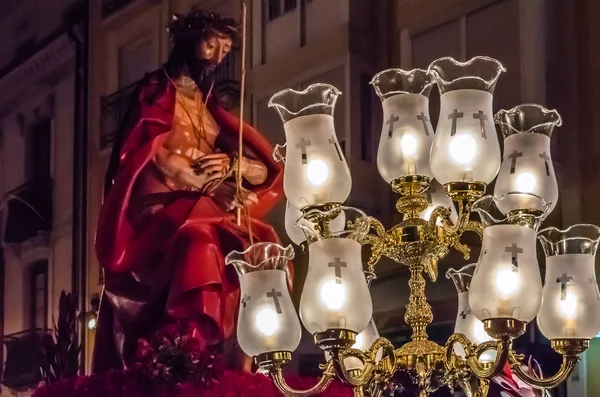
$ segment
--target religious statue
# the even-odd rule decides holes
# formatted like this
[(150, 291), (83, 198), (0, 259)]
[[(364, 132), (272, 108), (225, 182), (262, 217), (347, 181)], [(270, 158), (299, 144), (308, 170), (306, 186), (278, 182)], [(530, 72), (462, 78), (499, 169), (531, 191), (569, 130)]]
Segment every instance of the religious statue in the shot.
[[(232, 250), (246, 249), (251, 233), (255, 241), (279, 241), (273, 227), (260, 220), (283, 198), (282, 169), (272, 158), (272, 147), (259, 132), (247, 124), (243, 125), (243, 155), (238, 157), (238, 119), (220, 107), (212, 93), (212, 73), (229, 53), (238, 37), (239, 23), (214, 13), (196, 11), (184, 16), (175, 16), (169, 28), (173, 49), (164, 67), (146, 76), (132, 98), (130, 109), (113, 150), (108, 170), (104, 201), (100, 214), (96, 237), (97, 256), (105, 272), (105, 287), (100, 307), (93, 365), (94, 372), (129, 367), (139, 338), (149, 338), (168, 323), (193, 320), (195, 335), (203, 346), (220, 346), (232, 369), (248, 369), (250, 361), (239, 350), (235, 336), (239, 287), (236, 274), (225, 268), (224, 256)], [(234, 209), (246, 208), (247, 220), (238, 225)], [(236, 172), (239, 168), (243, 182), (240, 190), (236, 188)]]

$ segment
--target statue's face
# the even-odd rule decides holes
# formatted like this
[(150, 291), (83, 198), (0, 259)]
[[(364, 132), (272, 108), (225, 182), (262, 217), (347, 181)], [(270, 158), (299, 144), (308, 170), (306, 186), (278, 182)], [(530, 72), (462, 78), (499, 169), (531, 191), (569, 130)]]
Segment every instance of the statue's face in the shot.
[(231, 50), (232, 46), (232, 39), (227, 36), (212, 36), (208, 38), (200, 40), (196, 46), (196, 58), (206, 65), (207, 71), (212, 72), (223, 60)]

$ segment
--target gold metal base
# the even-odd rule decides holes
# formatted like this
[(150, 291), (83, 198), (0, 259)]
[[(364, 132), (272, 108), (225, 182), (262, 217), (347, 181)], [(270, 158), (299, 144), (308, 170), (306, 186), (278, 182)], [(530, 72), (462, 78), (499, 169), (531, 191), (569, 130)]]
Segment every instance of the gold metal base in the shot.
[(544, 212), (539, 210), (521, 209), (513, 210), (508, 212), (507, 217), (510, 224), (518, 225), (536, 229), (536, 223), (538, 223), (540, 218)]
[(415, 340), (407, 343), (396, 350), (395, 354), (402, 368), (411, 369), (415, 369), (418, 362), (419, 363), (423, 363), (427, 370), (433, 369), (436, 365), (436, 363), (442, 362), (445, 352), (445, 348), (430, 340)]
[(397, 178), (390, 182), (393, 191), (402, 195), (411, 195), (423, 193), (430, 185), (430, 178), (426, 176), (418, 175), (411, 175)]
[(520, 336), (525, 333), (526, 329), (527, 323), (525, 322), (510, 318), (494, 318), (492, 319), (488, 319), (483, 321), (485, 331), (492, 337), (496, 339), (504, 339), (508, 337), (514, 339)]
[(584, 352), (590, 345), (590, 340), (586, 339), (559, 339), (555, 340), (551, 340), (551, 347), (558, 353), (562, 355), (571, 356), (575, 356), (580, 354)]
[[(327, 238), (331, 237), (331, 231), (329, 225), (331, 221), (337, 218), (342, 209), (338, 209), (342, 204), (338, 202), (328, 202), (325, 203), (303, 207), (301, 211), (306, 219), (315, 225), (314, 227), (321, 237), (322, 238)], [(314, 240), (309, 239), (308, 244), (312, 243)]]
[(485, 194), (486, 189), (487, 185), (482, 182), (451, 182), (444, 185), (446, 194), (454, 201), (472, 201), (481, 197)]
[(350, 347), (355, 344), (358, 333), (345, 329), (329, 329), (322, 332), (318, 332), (314, 334), (314, 338), (315, 344), (325, 351), (336, 350), (342, 350)]
[(328, 202), (320, 204), (306, 206), (300, 209), (303, 214), (306, 214), (314, 210), (325, 212), (332, 210), (336, 208), (339, 208), (342, 204), (338, 202)]
[(267, 368), (277, 366), (281, 366), (286, 364), (292, 360), (292, 353), (288, 351), (275, 351), (271, 352), (263, 353), (254, 357), (254, 361), (256, 365), (263, 368)]
[(405, 219), (417, 218), (419, 213), (426, 209), (429, 203), (423, 193), (429, 188), (430, 180), (428, 176), (414, 175), (397, 178), (390, 183), (392, 190), (401, 196), (396, 205), (397, 211), (405, 215)]

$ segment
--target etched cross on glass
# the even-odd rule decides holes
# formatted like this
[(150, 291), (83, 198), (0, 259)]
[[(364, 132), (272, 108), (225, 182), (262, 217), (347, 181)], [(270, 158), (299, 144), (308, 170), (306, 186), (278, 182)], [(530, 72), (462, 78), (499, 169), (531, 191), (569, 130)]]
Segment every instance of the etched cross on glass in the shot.
[(539, 156), (540, 158), (544, 160), (545, 167), (547, 176), (550, 176), (550, 170), (548, 160), (549, 162), (550, 158), (545, 152), (540, 153)]
[(556, 283), (560, 283), (561, 285), (561, 300), (566, 300), (567, 292), (567, 283), (572, 282), (573, 282), (573, 277), (569, 276), (565, 273), (564, 272), (561, 276), (556, 279)]
[(517, 157), (518, 158), (519, 158), (523, 156), (523, 153), (516, 150), (514, 150), (511, 154), (506, 157), (511, 160), (511, 163), (510, 174), (514, 174), (516, 170)]
[(340, 147), (339, 148), (339, 144), (336, 138), (332, 135), (328, 140), (328, 142), (334, 146), (336, 150), (336, 152), (340, 161), (343, 161), (343, 159)]
[(340, 258), (336, 257), (333, 262), (329, 262), (327, 266), (335, 268), (335, 272), (336, 284), (341, 284), (342, 282), (342, 278), (341, 269), (347, 267), (347, 263), (346, 262), (342, 262)]
[(251, 300), (251, 296), (247, 294), (245, 294), (242, 300), (242, 304), (244, 308), (246, 307), (247, 303)]
[(505, 252), (511, 253), (511, 257), (512, 265), (514, 266), (513, 271), (516, 272), (518, 271), (518, 254), (522, 254), (524, 252), (522, 248), (518, 247), (518, 245), (514, 243), (511, 244), (513, 245), (506, 247), (505, 248)]
[(388, 139), (391, 139), (393, 134), (393, 127), (395, 122), (399, 121), (399, 116), (394, 116), (392, 113), (389, 118), (387, 122), (386, 120), (386, 125), (389, 125), (388, 135)]
[(459, 118), (463, 118), (464, 116), (463, 112), (458, 112), (457, 109), (454, 109), (454, 112), (448, 115), (448, 119), (452, 121), (452, 125), (451, 132), (450, 136), (454, 136), (456, 133), (457, 125), (457, 121)]
[(486, 127), (485, 122), (488, 120), (488, 116), (483, 113), (481, 110), (477, 112), (479, 113), (474, 113), (473, 116), (474, 119), (478, 119), (480, 122), (481, 134), (483, 140), (487, 139)]
[(422, 121), (423, 125), (423, 128), (426, 135), (429, 136), (430, 134), (429, 132), (427, 123), (431, 121), (430, 120), (428, 116), (423, 113), (425, 112), (421, 112), (421, 114), (416, 116), (418, 120)]
[(311, 145), (312, 144), (310, 140), (306, 140), (303, 136), (299, 143), (295, 146), (300, 149), (301, 149), (301, 154), (302, 164), (307, 164), (307, 147)]
[(599, 302), (600, 300), (600, 285), (599, 287), (597, 281), (596, 277), (593, 277), (589, 279), (589, 282), (593, 284), (595, 287), (597, 294), (597, 298)]
[(278, 292), (274, 289), (273, 289), (269, 292), (267, 292), (267, 297), (272, 298), (273, 298), (274, 303), (276, 310), (277, 314), (282, 314), (281, 304), (279, 300), (280, 297), (282, 297), (282, 293)]
[(470, 315), (472, 311), (471, 310), (471, 309), (467, 307), (468, 308), (463, 309), (459, 315), (463, 320), (466, 319), (467, 315)]

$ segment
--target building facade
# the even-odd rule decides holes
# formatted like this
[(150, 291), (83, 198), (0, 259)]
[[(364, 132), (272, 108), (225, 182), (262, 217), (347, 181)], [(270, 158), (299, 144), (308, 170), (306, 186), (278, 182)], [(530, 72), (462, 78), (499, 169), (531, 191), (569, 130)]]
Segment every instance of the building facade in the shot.
[(86, 20), (85, 2), (73, 0), (27, 0), (19, 2), (1, 1), (0, 34), (2, 44), (0, 51), (0, 190), (2, 199), (0, 237), (0, 286), (2, 293), (0, 336), (3, 342), (0, 358), (2, 369), (2, 395), (27, 395), (40, 380), (38, 342), (58, 317), (58, 301), (62, 290), (80, 294), (83, 255), (85, 207), (85, 164), (83, 160), (87, 147), (84, 143), (85, 97), (84, 87)]
[[(248, 0), (248, 54), (245, 117), (274, 144), (285, 142), (282, 125), (275, 111), (266, 107), (270, 96), (284, 88), (303, 89), (315, 82), (331, 83), (343, 92), (335, 111), (336, 131), (353, 176), (353, 186), (348, 204), (362, 209), (391, 226), (401, 220), (393, 208), (396, 198), (376, 170), (377, 147), (382, 124), (380, 102), (369, 83), (375, 73), (388, 67), (425, 68), (436, 58), (448, 55), (464, 61), (476, 55), (487, 55), (500, 60), (508, 70), (501, 78), (495, 93), (494, 111), (533, 101), (558, 110), (565, 122), (553, 139), (552, 150), (562, 198), (546, 224), (559, 226), (582, 222), (598, 222), (598, 212), (593, 210), (590, 198), (599, 187), (593, 146), (585, 145), (586, 139), (600, 134), (597, 120), (581, 113), (598, 102), (598, 96), (583, 81), (595, 81), (598, 34), (591, 26), (600, 14), (600, 7), (591, 0), (578, 0), (566, 3), (559, 0)], [(89, 215), (88, 244), (93, 242), (96, 218), (102, 201), (103, 179), (114, 134), (124, 113), (127, 96), (144, 73), (157, 69), (167, 58), (170, 46), (165, 28), (174, 12), (184, 13), (195, 7), (239, 18), (240, 1), (210, 0), (100, 0), (91, 2), (90, 15), (91, 27), (89, 149)], [(372, 286), (376, 322), (382, 334), (399, 344), (407, 340), (411, 331), (403, 324), (404, 308), (408, 299), (408, 270), (385, 260), (377, 267), (379, 279)], [(457, 307), (455, 287), (442, 276), (428, 291), (435, 318), (429, 332), (431, 338), (442, 344), (452, 331)], [(594, 343), (573, 377), (555, 393), (559, 396), (592, 396), (598, 389), (586, 375), (600, 348)], [(239, 53), (229, 58), (231, 63), (220, 70), (223, 94), (235, 98), (239, 93)], [(313, 348), (309, 337), (304, 339), (295, 361), (299, 372), (309, 375), (323, 354)], [(103, 277), (92, 249), (88, 251), (87, 301), (101, 291)], [(522, 349), (545, 359), (551, 347), (532, 323)], [(268, 216), (286, 243), (284, 220), (285, 207), (284, 202)], [(299, 297), (307, 262), (307, 255), (298, 250), (295, 300)], [(441, 274), (449, 267), (457, 268), (465, 264), (461, 256), (452, 254), (439, 265)], [(439, 104), (438, 93), (435, 89), (430, 96), (431, 119), (435, 127)], [(479, 254), (478, 241), (464, 237), (471, 246), (473, 262)], [(232, 100), (231, 110), (237, 111), (237, 104)], [(550, 370), (556, 364), (548, 358)], [(590, 24), (576, 24), (581, 19)]]

